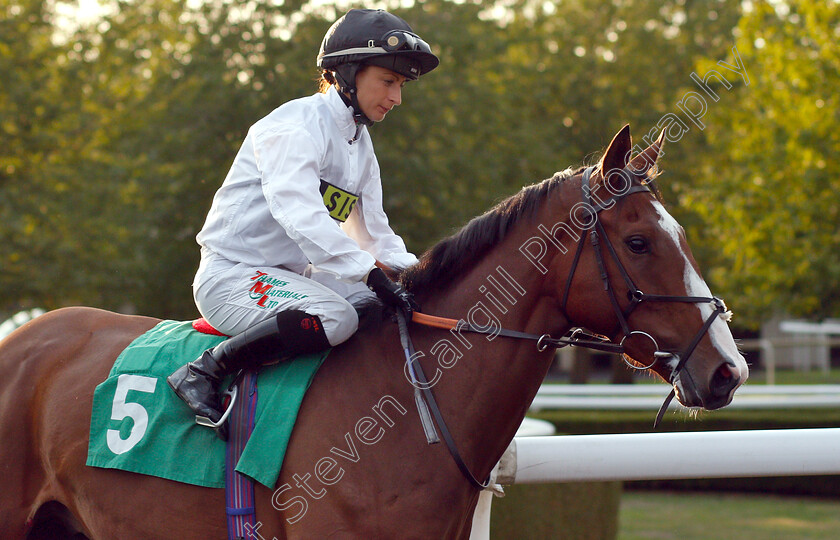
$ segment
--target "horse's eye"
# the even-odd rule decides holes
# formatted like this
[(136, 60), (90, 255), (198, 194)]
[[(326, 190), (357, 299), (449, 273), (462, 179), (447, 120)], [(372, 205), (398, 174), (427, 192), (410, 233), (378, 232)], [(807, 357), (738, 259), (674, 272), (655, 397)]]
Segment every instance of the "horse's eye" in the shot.
[(633, 253), (640, 254), (644, 254), (650, 251), (648, 242), (646, 238), (642, 236), (631, 236), (624, 241), (628, 247)]

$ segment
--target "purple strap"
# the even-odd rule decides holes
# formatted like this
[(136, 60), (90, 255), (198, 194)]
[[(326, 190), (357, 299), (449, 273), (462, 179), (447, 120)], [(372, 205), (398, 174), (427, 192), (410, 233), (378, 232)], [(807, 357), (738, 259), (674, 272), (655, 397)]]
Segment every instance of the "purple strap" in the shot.
[(237, 472), (235, 468), (249, 438), (254, 426), (257, 398), (257, 372), (247, 371), (240, 382), (240, 398), (233, 404), (234, 408), (228, 420), (229, 434), (226, 446), (226, 469), (225, 473), (226, 507), (229, 540), (249, 539), (254, 538), (253, 532), (256, 526), (254, 495), (254, 484), (252, 479)]

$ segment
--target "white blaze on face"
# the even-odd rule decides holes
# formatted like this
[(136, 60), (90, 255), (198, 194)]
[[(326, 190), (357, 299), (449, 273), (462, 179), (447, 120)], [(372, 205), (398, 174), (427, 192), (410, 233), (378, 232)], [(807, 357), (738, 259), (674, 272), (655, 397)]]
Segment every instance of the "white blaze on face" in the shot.
[[(659, 216), (659, 224), (671, 237), (684, 260), (684, 279), (687, 296), (712, 297), (711, 291), (691, 263), (682, 247), (680, 240), (681, 226), (658, 201), (653, 201), (654, 206)], [(713, 345), (723, 357), (734, 361), (742, 380), (746, 379), (748, 368), (743, 357), (738, 351), (735, 342), (728, 325), (719, 315), (709, 327), (708, 333)], [(702, 320), (706, 321), (713, 311), (711, 303), (697, 303), (696, 305), (700, 311)]]

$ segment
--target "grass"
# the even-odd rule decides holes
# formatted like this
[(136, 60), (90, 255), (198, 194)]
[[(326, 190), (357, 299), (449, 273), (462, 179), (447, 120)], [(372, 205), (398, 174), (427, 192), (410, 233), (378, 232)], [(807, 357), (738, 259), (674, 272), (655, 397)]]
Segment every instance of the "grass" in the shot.
[(840, 501), (832, 500), (757, 495), (680, 493), (625, 491), (621, 499), (618, 540), (743, 540), (834, 540), (840, 537)]

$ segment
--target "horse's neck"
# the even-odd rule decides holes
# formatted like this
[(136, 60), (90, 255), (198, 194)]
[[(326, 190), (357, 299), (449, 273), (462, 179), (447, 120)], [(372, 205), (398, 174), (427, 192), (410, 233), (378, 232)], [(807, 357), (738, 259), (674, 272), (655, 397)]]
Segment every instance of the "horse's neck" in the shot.
[[(415, 343), (417, 350), (422, 352), (429, 378), (440, 372), (439, 380), (432, 389), (465, 458), (475, 469), (475, 475), (485, 474), (493, 466), (513, 435), (546, 373), (553, 357), (553, 351), (538, 353), (535, 342), (501, 336), (449, 332), (438, 330), (420, 330), (413, 324), (412, 334), (417, 336)], [(456, 278), (443, 294), (438, 294), (424, 302), (423, 308), (426, 313), (464, 320), (473, 325), (489, 325), (541, 335), (547, 332), (565, 331), (558, 324), (555, 304), (541, 294), (544, 277), (525, 261), (514, 240), (505, 242), (462, 278)], [(554, 323), (553, 329), (548, 326), (550, 320)]]

